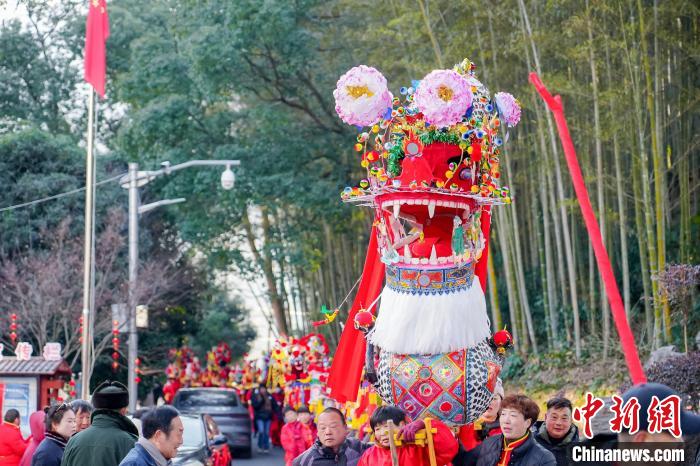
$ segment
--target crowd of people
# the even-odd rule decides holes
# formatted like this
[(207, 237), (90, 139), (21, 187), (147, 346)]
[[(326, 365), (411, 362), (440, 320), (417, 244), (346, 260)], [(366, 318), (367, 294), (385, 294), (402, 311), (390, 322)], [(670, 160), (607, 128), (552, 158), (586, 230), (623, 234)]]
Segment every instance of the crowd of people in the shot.
[[(499, 384), (490, 407), (478, 421), (455, 431), (436, 419), (431, 419), (432, 446), (428, 447), (425, 441), (426, 422), (422, 420), (411, 421), (401, 409), (393, 406), (381, 406), (371, 414), (367, 435), (349, 430), (342, 410), (332, 407), (326, 408), (316, 417), (317, 435), (312, 441), (309, 430), (291, 410), (286, 411), (283, 432), (287, 432), (282, 443), (285, 453), (286, 466), (330, 466), (340, 464), (348, 466), (392, 466), (392, 454), (402, 466), (427, 466), (431, 464), (430, 454), (434, 455), (435, 464), (457, 466), (562, 466), (574, 464), (571, 455), (572, 447), (576, 445), (608, 449), (645, 443), (682, 442), (667, 432), (657, 432), (646, 423), (640, 423), (638, 432), (623, 431), (618, 434), (602, 433), (590, 439), (579, 437), (578, 427), (573, 421), (573, 406), (571, 400), (559, 395), (547, 401), (543, 420), (539, 420), (540, 410), (536, 402), (522, 394), (506, 395)], [(676, 393), (664, 385), (649, 383), (633, 387), (622, 395), (623, 401), (634, 397), (639, 401), (639, 413), (646, 413), (655, 398), (662, 399)], [(700, 416), (683, 409), (679, 422), (685, 437), (700, 434)], [(691, 451), (690, 464), (700, 464), (699, 452)], [(609, 465), (622, 463), (592, 461), (585, 464)], [(396, 427), (393, 443), (390, 435), (392, 425)], [(423, 442), (415, 441), (423, 431)], [(299, 454), (299, 450), (305, 446), (305, 450)]]
[(168, 466), (183, 441), (183, 425), (177, 410), (170, 406), (161, 406), (147, 410), (141, 417), (141, 433), (127, 415), (129, 395), (126, 387), (121, 383), (107, 381), (97, 387), (92, 396), (91, 403), (81, 400), (57, 404), (31, 414), (29, 420), (31, 436), (25, 440), (20, 429), (20, 413), (15, 409), (8, 409), (4, 415), (4, 421), (0, 427), (0, 466), (83, 466), (88, 465), (111, 466)]
[[(579, 444), (613, 449), (620, 443), (633, 444), (681, 441), (641, 421), (637, 432), (623, 431), (614, 435), (604, 433), (592, 439), (580, 438), (578, 427), (573, 422), (573, 407), (571, 401), (563, 397), (554, 397), (547, 402), (543, 420), (539, 420), (540, 408), (531, 398), (521, 394), (506, 395), (499, 383), (489, 408), (476, 423), (454, 430), (436, 419), (411, 421), (405, 412), (394, 406), (379, 406), (370, 415), (367, 432), (351, 430), (341, 409), (327, 406), (314, 417), (304, 405), (296, 410), (288, 406), (283, 411), (284, 422), (277, 440), (285, 452), (285, 465), (290, 466), (391, 466), (393, 457), (403, 466), (427, 466), (433, 464), (444, 466), (561, 466), (571, 464), (571, 447)], [(128, 389), (118, 382), (104, 382), (94, 392), (90, 403), (81, 400), (53, 405), (30, 415), (31, 438), (25, 439), (20, 430), (20, 413), (14, 409), (6, 410), (0, 430), (0, 466), (168, 466), (183, 442), (183, 424), (176, 409), (168, 405), (147, 409), (140, 414), (141, 432), (127, 415)], [(280, 405), (264, 387), (252, 394), (251, 399), (259, 452), (267, 452), (271, 447), (270, 422), (280, 411)], [(622, 395), (623, 401), (635, 397), (642, 413), (647, 411), (655, 399), (663, 399), (676, 393), (664, 385), (649, 383), (635, 386)], [(700, 434), (700, 416), (683, 410), (678, 421), (684, 435)]]

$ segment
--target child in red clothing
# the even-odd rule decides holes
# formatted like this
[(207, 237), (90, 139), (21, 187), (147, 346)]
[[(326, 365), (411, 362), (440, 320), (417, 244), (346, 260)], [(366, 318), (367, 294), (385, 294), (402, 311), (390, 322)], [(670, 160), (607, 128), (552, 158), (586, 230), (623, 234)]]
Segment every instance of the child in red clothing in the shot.
[(310, 430), (307, 425), (303, 424), (297, 420), (297, 414), (292, 408), (287, 407), (284, 414), (285, 424), (282, 428), (280, 437), (282, 446), (285, 452), (285, 466), (292, 466), (293, 460), (313, 445), (313, 438)]
[(308, 426), (311, 432), (312, 438), (315, 439), (317, 435), (317, 428), (315, 424), (312, 416), (308, 407), (302, 406), (297, 409), (297, 413), (299, 422)]
[[(392, 406), (382, 406), (373, 413), (370, 419), (370, 425), (374, 433), (376, 445), (365, 451), (357, 466), (392, 466), (388, 422), (390, 419), (399, 429), (399, 436), (405, 442), (411, 442), (415, 440), (416, 433), (425, 427), (424, 421), (420, 420), (408, 423), (405, 413), (399, 408)], [(448, 427), (437, 420), (432, 420), (431, 425), (438, 431), (433, 434), (434, 451), (439, 466), (449, 465), (458, 450), (458, 442)], [(430, 466), (429, 447), (407, 443), (403, 443), (396, 448), (399, 462), (402, 466)]]

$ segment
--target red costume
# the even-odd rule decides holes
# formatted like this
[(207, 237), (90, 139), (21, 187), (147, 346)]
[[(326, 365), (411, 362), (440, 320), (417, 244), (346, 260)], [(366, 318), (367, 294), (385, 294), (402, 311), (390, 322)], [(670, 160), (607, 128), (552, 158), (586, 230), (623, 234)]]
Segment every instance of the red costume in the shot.
[(0, 466), (18, 466), (23, 455), (28, 445), (28, 440), (24, 439), (20, 430), (19, 426), (8, 422), (3, 422), (0, 426)]
[(500, 426), (493, 427), (489, 429), (484, 428), (483, 424), (480, 429), (476, 429), (474, 424), (469, 424), (460, 427), (457, 435), (465, 450), (469, 451), (475, 448), (482, 443), (485, 438), (501, 434), (502, 432)]
[(180, 383), (175, 379), (168, 380), (163, 388), (163, 393), (164, 399), (166, 404), (171, 404), (175, 395), (180, 387)]
[[(458, 443), (451, 431), (446, 425), (437, 420), (432, 420), (431, 424), (437, 431), (433, 436), (434, 449), (438, 466), (449, 465), (456, 454), (458, 450)], [(399, 463), (403, 466), (429, 466), (430, 464), (428, 447), (411, 444), (405, 444), (397, 448)], [(359, 461), (358, 466), (392, 466), (390, 449), (375, 445), (366, 451)]]
[(294, 459), (300, 455), (305, 451), (312, 446), (313, 442), (311, 431), (308, 426), (298, 421), (294, 421), (283, 426), (281, 432), (281, 440), (282, 446), (285, 451), (285, 462), (286, 466), (291, 466)]

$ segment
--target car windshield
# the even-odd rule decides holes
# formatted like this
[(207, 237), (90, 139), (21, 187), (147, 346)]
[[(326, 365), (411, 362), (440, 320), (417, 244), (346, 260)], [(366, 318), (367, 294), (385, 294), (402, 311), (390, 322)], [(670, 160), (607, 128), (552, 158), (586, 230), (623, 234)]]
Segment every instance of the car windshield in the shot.
[(215, 391), (181, 391), (178, 395), (176, 402), (177, 408), (192, 408), (202, 406), (212, 406), (225, 408), (238, 406), (238, 401), (234, 392), (224, 391)]
[(202, 420), (198, 417), (190, 417), (182, 416), (181, 419), (184, 427), (183, 438), (183, 443), (181, 448), (186, 449), (195, 449), (200, 447), (205, 443), (204, 430), (204, 426)]

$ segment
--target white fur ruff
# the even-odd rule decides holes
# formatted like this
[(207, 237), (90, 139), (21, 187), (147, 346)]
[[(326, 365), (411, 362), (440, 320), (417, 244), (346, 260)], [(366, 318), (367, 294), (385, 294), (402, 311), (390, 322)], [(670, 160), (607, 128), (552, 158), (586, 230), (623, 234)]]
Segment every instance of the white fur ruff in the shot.
[(443, 294), (420, 294), (400, 293), (387, 287), (382, 291), (379, 313), (372, 332), (368, 336), (371, 342), (385, 351), (402, 354), (432, 354), (445, 353), (475, 346), (491, 335), (485, 299), (479, 280), (475, 279), (469, 289)]

